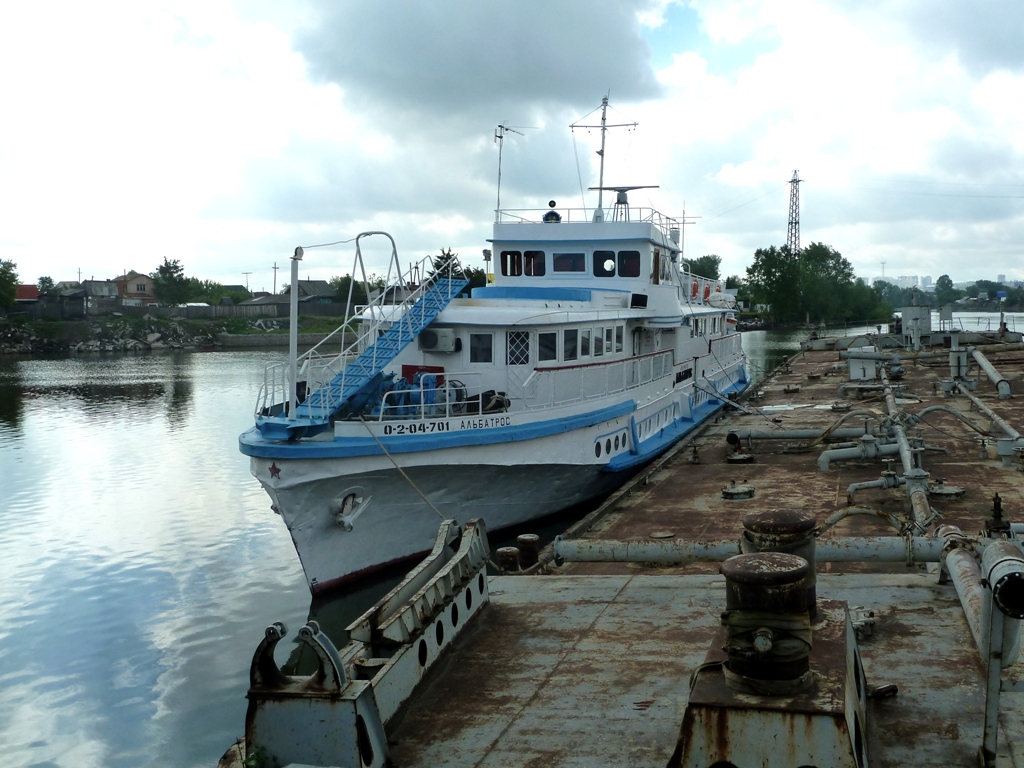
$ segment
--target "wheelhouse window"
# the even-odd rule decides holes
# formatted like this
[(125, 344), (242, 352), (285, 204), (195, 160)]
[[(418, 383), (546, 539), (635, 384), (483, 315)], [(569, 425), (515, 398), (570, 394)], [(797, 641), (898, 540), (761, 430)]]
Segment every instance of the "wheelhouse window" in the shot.
[(590, 357), (591, 353), (591, 329), (585, 329), (580, 332), (580, 357)]
[(578, 342), (579, 333), (578, 329), (567, 329), (563, 331), (563, 359), (566, 361), (575, 361), (578, 356)]
[(545, 276), (545, 251), (524, 251), (523, 257), (524, 259), (524, 274), (528, 276)]
[(538, 335), (538, 361), (553, 361), (557, 360), (557, 332), (540, 332)]
[(605, 330), (605, 348), (610, 355), (613, 351), (613, 339), (614, 327), (607, 327)]
[(615, 328), (615, 352), (622, 352), (624, 348), (624, 326), (618, 324)]
[(471, 333), (469, 337), (470, 355), (470, 363), (493, 363), (493, 334), (489, 333)]
[(598, 328), (594, 331), (593, 342), (593, 355), (596, 357), (604, 355), (604, 328)]
[(641, 273), (641, 261), (639, 251), (618, 251), (618, 272), (620, 277), (639, 277)]
[(615, 251), (593, 251), (593, 275), (599, 277), (614, 277), (616, 272), (615, 267)]
[(553, 271), (557, 273), (562, 272), (574, 272), (581, 273), (585, 271), (585, 253), (553, 253)]
[(525, 365), (530, 363), (530, 335), (529, 331), (509, 331), (507, 334), (507, 344), (506, 365)]
[(519, 251), (502, 251), (500, 256), (501, 262), (501, 274), (504, 276), (521, 276), (523, 273), (523, 264), (522, 253)]

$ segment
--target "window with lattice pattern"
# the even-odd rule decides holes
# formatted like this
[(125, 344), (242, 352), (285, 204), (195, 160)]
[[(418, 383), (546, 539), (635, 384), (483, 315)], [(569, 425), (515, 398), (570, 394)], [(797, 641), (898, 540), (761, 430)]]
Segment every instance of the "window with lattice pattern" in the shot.
[(530, 335), (528, 331), (509, 331), (507, 335), (507, 365), (524, 365), (530, 363)]

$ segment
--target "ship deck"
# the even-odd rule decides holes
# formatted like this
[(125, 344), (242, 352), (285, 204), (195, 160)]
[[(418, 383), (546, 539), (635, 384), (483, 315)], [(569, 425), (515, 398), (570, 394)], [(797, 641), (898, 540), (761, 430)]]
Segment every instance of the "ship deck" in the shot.
[[(389, 731), (391, 757), (400, 766), (599, 765), (665, 765), (675, 748), (690, 690), (690, 676), (708, 655), (726, 600), (718, 563), (574, 562), (543, 567), (541, 574), (492, 577), (490, 604), (435, 668)], [(826, 429), (847, 412), (831, 407), (838, 402), (886, 415), (882, 392), (837, 393), (848, 378), (836, 351), (803, 351), (753, 388), (749, 414), (731, 410), (634, 480), (569, 535), (632, 541), (739, 539), (745, 513), (776, 509), (808, 510), (820, 521), (846, 507), (848, 485), (878, 479), (885, 466), (879, 459), (842, 461), (821, 472), (816, 463), (824, 444), (809, 446), (810, 440), (753, 440), (751, 463), (730, 463), (734, 449), (725, 439), (730, 430)], [(818, 562), (818, 595), (874, 612), (873, 633), (858, 642), (869, 687), (897, 684), (898, 695), (867, 701), (867, 762), (871, 766), (977, 765), (985, 705), (984, 664), (977, 651), (953, 585), (938, 583), (934, 565)], [(1024, 522), (1024, 477), (1016, 455), (1009, 463), (996, 456), (995, 440), (1003, 434), (962, 395), (946, 395), (938, 385), (951, 374), (942, 357), (905, 364), (899, 400), (909, 414), (937, 404), (956, 409), (990, 435), (985, 440), (948, 412), (934, 411), (907, 432), (940, 451), (926, 450), (921, 461), (933, 480), (965, 489), (962, 498), (931, 496), (930, 505), (966, 534), (977, 534), (991, 517), (994, 495), (999, 494), (1006, 519)], [(1016, 429), (1024, 428), (1024, 356), (1017, 345), (983, 348), (1017, 396), (998, 400), (996, 388), (982, 373), (974, 393)], [(1024, 702), (1020, 693), (1001, 694), (998, 766), (1024, 765)], [(858, 490), (856, 506), (904, 516), (910, 508), (904, 488)], [(879, 518), (858, 515), (839, 522), (822, 537), (894, 536), (894, 532)], [(729, 501), (721, 492), (733, 482), (754, 486), (754, 498)], [(1019, 672), (1015, 666), (1002, 674), (1005, 681)], [(844, 427), (863, 425), (863, 419), (853, 418)]]

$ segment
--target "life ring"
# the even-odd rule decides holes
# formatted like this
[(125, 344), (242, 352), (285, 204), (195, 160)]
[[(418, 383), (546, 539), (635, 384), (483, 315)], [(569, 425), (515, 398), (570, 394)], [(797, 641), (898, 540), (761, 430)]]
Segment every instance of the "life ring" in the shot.
[(691, 295), (693, 299), (697, 298), (699, 291), (699, 286), (697, 280), (693, 280), (692, 284)]
[(709, 299), (711, 292), (711, 290), (710, 285), (705, 285), (704, 290), (703, 297), (705, 302)]
[(716, 282), (715, 292), (720, 292), (722, 291), (722, 287), (721, 284), (717, 284)]

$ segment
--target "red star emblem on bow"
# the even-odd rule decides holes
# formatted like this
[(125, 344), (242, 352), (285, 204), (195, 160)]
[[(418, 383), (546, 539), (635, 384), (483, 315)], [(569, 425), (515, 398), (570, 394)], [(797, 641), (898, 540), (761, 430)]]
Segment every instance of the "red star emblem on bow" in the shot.
[(281, 468), (277, 467), (275, 462), (269, 467), (269, 471), (272, 478), (279, 479), (280, 477)]

